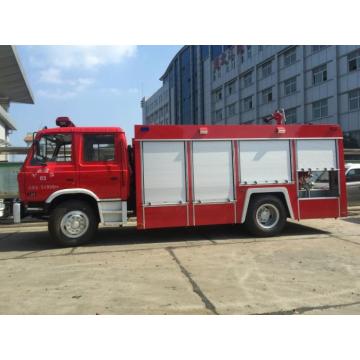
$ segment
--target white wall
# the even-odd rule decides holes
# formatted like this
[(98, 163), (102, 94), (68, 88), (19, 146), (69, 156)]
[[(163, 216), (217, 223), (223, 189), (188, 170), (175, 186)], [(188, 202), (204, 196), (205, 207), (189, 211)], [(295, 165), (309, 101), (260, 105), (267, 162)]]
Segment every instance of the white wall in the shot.
[[(4, 124), (0, 121), (0, 140), (2, 140), (6, 141), (7, 139), (6, 132), (6, 128)], [(7, 155), (0, 155), (0, 161), (6, 161), (7, 159)]]

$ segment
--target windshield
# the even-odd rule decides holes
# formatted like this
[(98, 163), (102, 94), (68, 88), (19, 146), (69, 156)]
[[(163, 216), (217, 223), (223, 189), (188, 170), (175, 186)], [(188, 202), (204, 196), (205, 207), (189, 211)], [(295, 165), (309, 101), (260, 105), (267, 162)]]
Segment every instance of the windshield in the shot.
[(36, 162), (67, 162), (71, 161), (71, 157), (72, 153), (71, 149), (72, 147), (72, 134), (52, 134), (50, 135), (45, 135), (40, 138), (35, 145), (35, 150), (33, 160)]

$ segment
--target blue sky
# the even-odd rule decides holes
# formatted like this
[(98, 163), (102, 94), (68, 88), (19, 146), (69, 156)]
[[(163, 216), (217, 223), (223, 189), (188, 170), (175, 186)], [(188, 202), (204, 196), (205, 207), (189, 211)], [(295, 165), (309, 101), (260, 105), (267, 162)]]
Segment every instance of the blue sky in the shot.
[(149, 96), (161, 86), (160, 77), (173, 57), (182, 46), (162, 46), (17, 46), (17, 50), (35, 100), (34, 105), (12, 103), (9, 111), (17, 126), (17, 130), (10, 136), (10, 140), (13, 145), (25, 146), (23, 139), (27, 132), (33, 132), (45, 126), (51, 127), (55, 126), (55, 119), (59, 116), (69, 116), (77, 126), (121, 126), (126, 132), (129, 141), (133, 135), (133, 124), (141, 124), (142, 118), (140, 102), (142, 96)]

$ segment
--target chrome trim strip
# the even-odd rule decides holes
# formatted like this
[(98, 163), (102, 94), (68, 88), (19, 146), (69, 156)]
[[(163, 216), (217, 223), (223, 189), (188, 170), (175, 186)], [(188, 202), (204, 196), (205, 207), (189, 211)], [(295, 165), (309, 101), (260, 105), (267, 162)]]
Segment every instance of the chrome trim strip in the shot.
[(57, 197), (61, 195), (76, 194), (85, 194), (90, 196), (96, 200), (97, 202), (100, 201), (101, 201), (95, 193), (89, 190), (82, 188), (70, 188), (68, 189), (64, 189), (56, 191), (49, 196), (45, 201), (46, 204), (50, 203)]
[(236, 200), (232, 200), (230, 201), (225, 201), (227, 202), (222, 201), (216, 202), (212, 201), (206, 202), (205, 201), (199, 202), (194, 202), (194, 205), (220, 205), (231, 204), (236, 203)]
[(256, 140), (293, 140), (291, 139), (298, 140), (310, 139), (314, 140), (335, 139), (343, 139), (343, 137), (305, 137), (301, 138), (297, 137), (289, 137), (285, 138), (281, 137), (282, 138), (273, 136), (275, 137), (271, 138), (200, 138), (170, 139), (159, 139), (155, 138), (151, 139), (134, 139), (134, 141), (142, 142), (155, 141), (220, 141), (229, 140), (229, 141), (233, 140), (238, 141), (243, 140), (247, 141)]
[(311, 197), (309, 198), (299, 198), (299, 201), (316, 200), (320, 200), (333, 199), (339, 199), (339, 197)]
[(174, 203), (170, 204), (153, 204), (149, 205), (147, 204), (143, 204), (143, 207), (146, 208), (158, 207), (177, 206), (186, 206), (189, 204), (187, 203), (177, 203), (173, 204)]
[(235, 217), (234, 222), (236, 225), (237, 221), (237, 216), (236, 207), (236, 203), (234, 203), (234, 217)]
[(147, 228), (146, 227), (145, 220), (145, 208), (146, 207), (142, 206), (143, 218), (143, 229)]

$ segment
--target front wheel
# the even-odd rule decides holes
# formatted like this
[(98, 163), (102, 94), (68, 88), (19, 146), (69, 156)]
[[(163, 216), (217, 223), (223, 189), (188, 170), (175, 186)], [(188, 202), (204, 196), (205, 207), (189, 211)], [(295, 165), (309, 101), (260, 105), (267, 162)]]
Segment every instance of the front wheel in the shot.
[(48, 227), (51, 237), (59, 244), (63, 246), (77, 246), (88, 242), (92, 239), (96, 232), (98, 225), (97, 217), (91, 205), (84, 201), (74, 200), (70, 200), (59, 204), (59, 205), (54, 208), (50, 215)]
[(285, 225), (287, 216), (283, 202), (278, 197), (270, 195), (265, 196), (258, 196), (251, 200), (248, 210), (245, 223), (248, 230), (254, 235), (263, 237), (268, 236), (274, 236), (280, 233), (283, 229)]

